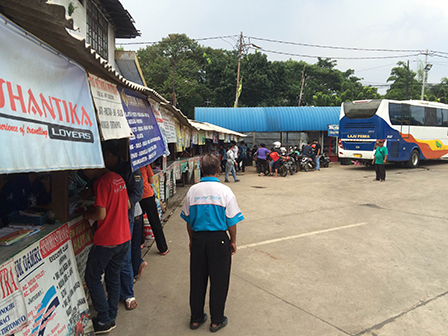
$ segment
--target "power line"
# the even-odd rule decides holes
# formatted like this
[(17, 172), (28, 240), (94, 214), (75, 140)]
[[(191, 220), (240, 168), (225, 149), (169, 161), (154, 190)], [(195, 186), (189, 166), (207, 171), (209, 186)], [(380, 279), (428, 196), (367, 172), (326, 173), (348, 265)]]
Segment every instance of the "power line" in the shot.
[(347, 57), (339, 56), (335, 57), (331, 56), (323, 56), (309, 55), (292, 53), (276, 51), (264, 49), (261, 51), (265, 52), (284, 55), (308, 58), (324, 58), (337, 59), (358, 60), (379, 59), (390, 59), (397, 58), (412, 57), (420, 55), (420, 53), (418, 54), (398, 55), (390, 56), (384, 56), (362, 57)]
[[(212, 40), (228, 38), (234, 38), (239, 35), (228, 35), (226, 36), (207, 37), (205, 38), (192, 39), (190, 40), (197, 41), (201, 41)], [(129, 42), (117, 43), (117, 45), (139, 45), (146, 44), (144, 45), (151, 44), (156, 44), (161, 42), (162, 41), (158, 41), (156, 42)]]
[(383, 52), (417, 52), (421, 54), (422, 50), (412, 49), (383, 49), (367, 48), (345, 47), (336, 46), (332, 46), (313, 44), (302, 43), (294, 42), (290, 42), (263, 38), (253, 37), (249, 37), (249, 38), (262, 41), (278, 43), (283, 44), (296, 45), (308, 47), (322, 48), (331, 49), (348, 50), (357, 51)]

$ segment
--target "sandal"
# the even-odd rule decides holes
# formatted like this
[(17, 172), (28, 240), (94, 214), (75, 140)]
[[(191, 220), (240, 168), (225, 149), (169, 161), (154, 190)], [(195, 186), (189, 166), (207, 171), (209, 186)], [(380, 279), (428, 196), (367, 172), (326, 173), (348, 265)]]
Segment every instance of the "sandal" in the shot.
[(136, 297), (132, 297), (125, 300), (125, 306), (126, 310), (132, 310), (136, 308), (137, 306), (137, 302), (135, 298)]
[(168, 254), (170, 251), (168, 248), (165, 252), (160, 252), (160, 255), (164, 256)]

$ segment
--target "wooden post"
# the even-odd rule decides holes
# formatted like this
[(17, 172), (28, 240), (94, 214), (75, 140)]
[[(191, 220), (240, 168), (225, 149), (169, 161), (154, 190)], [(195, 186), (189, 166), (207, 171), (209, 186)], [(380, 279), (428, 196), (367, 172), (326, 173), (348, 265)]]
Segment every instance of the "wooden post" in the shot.
[(68, 189), (69, 177), (68, 179), (69, 171), (55, 171), (51, 173), (52, 182), (51, 180), (52, 188), (52, 196), (51, 209), (55, 214), (55, 218), (63, 223), (67, 222), (69, 219), (69, 206), (68, 202), (69, 196), (69, 187)]

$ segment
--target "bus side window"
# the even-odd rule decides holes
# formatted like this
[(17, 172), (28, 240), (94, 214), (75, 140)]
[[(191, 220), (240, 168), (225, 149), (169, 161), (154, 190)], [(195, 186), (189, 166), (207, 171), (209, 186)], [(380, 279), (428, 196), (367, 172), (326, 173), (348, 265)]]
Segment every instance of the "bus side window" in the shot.
[(402, 115), (403, 125), (410, 125), (411, 116), (410, 109), (410, 105), (409, 105), (403, 104), (405, 105), (401, 105), (402, 111)]
[(441, 124), (438, 124), (437, 116), (437, 112), (435, 108), (425, 107), (424, 125), (427, 126), (437, 126)]
[(438, 125), (445, 127), (447, 127), (448, 125), (448, 110), (444, 109), (437, 109), (437, 113)]
[(411, 110), (411, 115), (410, 124), (413, 125), (421, 126), (425, 125), (424, 118), (425, 120), (425, 109), (424, 107), (416, 106), (410, 106)]
[(401, 105), (393, 103), (389, 103), (389, 114), (390, 120), (392, 125), (401, 125), (401, 118), (402, 120), (401, 111)]

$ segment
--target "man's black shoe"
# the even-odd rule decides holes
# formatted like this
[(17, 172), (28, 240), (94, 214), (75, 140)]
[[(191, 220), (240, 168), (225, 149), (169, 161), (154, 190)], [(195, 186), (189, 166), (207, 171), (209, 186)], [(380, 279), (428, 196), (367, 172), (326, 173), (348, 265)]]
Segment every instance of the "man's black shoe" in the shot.
[(210, 331), (212, 332), (216, 332), (221, 329), (225, 327), (228, 323), (228, 320), (226, 316), (224, 316), (224, 320), (215, 327), (212, 327), (212, 324), (210, 324)]
[(203, 320), (197, 324), (193, 324), (193, 322), (190, 322), (190, 329), (195, 330), (199, 328), (202, 324), (206, 322), (207, 318), (207, 314), (204, 313), (203, 318)]
[(94, 329), (95, 334), (100, 334), (107, 333), (114, 329), (116, 326), (116, 325), (115, 321), (114, 321), (107, 323), (104, 324), (100, 322), (96, 319), (92, 319), (93, 323)]

